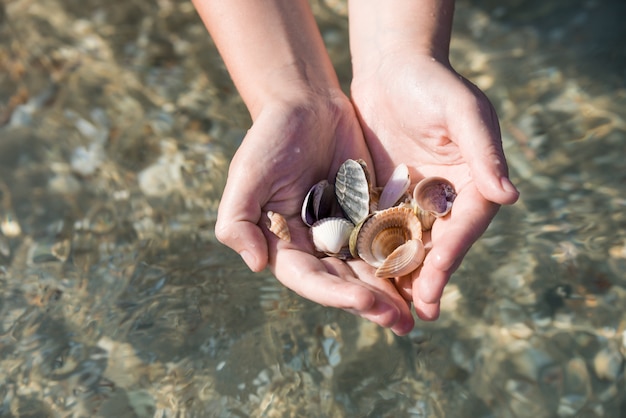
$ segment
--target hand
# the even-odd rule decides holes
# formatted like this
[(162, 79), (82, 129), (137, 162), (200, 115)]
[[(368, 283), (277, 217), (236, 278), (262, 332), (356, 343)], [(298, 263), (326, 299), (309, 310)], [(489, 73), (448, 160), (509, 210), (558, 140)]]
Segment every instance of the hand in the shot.
[[(324, 178), (333, 181), (338, 168), (347, 158), (364, 158), (371, 166), (371, 161), (354, 111), (348, 99), (339, 91), (334, 98), (307, 95), (306, 100), (265, 105), (256, 116), (253, 124), (232, 161), (227, 182), (219, 208), (216, 233), (219, 240), (239, 253), (252, 271), (260, 271), (268, 265), (280, 282), (300, 295), (320, 304), (344, 309), (391, 329), (398, 334), (407, 334), (414, 325), (409, 306), (389, 280), (374, 278), (373, 269), (357, 259), (347, 263), (331, 257), (319, 259), (315, 256), (308, 229), (300, 219), (301, 206), (305, 195), (313, 184)], [(268, 230), (266, 213), (270, 210), (281, 214), (287, 219), (291, 233), (291, 242), (281, 241)]]
[(442, 176), (452, 181), (458, 193), (450, 216), (435, 222), (431, 232), (432, 248), (425, 258), (423, 266), (410, 277), (396, 279), (396, 285), (399, 291), (408, 301), (412, 301), (419, 317), (430, 321), (438, 317), (443, 289), (471, 246), (486, 229), (501, 204), (512, 204), (518, 199), (518, 192), (508, 179), (506, 160), (503, 153), (497, 116), (486, 96), (475, 86), (455, 72), (447, 62), (439, 62), (430, 56), (403, 50), (396, 54), (389, 52), (372, 71), (359, 71), (352, 84), (352, 96), (374, 164), (379, 183), (383, 185), (397, 164), (405, 163), (412, 168), (411, 177), (414, 182), (426, 176)]

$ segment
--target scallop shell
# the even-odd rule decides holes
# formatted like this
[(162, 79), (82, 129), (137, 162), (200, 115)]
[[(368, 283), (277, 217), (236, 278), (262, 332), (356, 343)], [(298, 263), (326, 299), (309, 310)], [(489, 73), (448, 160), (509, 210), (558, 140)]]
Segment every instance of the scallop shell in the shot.
[(409, 170), (406, 164), (401, 164), (397, 166), (381, 192), (378, 202), (378, 210), (383, 210), (395, 206), (398, 201), (404, 196), (410, 185), (410, 179)]
[(310, 227), (317, 221), (324, 218), (340, 215), (341, 212), (335, 195), (334, 186), (326, 180), (322, 180), (311, 187), (304, 200), (301, 212), (301, 217), (304, 223)]
[(370, 198), (370, 188), (369, 175), (365, 163), (361, 160), (355, 160), (347, 159), (340, 167), (337, 173), (335, 181), (335, 193), (339, 204), (348, 218), (356, 225), (363, 221), (370, 212), (369, 202)]
[(343, 218), (333, 217), (320, 220), (314, 223), (311, 229), (312, 238), (316, 249), (321, 252), (332, 255), (342, 253), (342, 250), (348, 246), (348, 241), (354, 226), (350, 221)]
[(421, 224), (412, 209), (405, 207), (394, 207), (375, 213), (361, 225), (356, 240), (356, 251), (359, 257), (372, 266), (377, 268), (376, 277), (395, 277), (405, 275), (416, 269), (423, 261), (425, 254), (423, 243), (421, 242), (422, 232)]
[(272, 232), (279, 238), (287, 242), (291, 241), (290, 231), (289, 230), (288, 225), (284, 217), (280, 214), (272, 211), (268, 211), (267, 215), (269, 219), (268, 229)]
[(422, 241), (418, 239), (412, 239), (397, 247), (384, 261), (377, 270), (375, 276), (381, 278), (390, 278), (403, 276), (412, 272), (418, 268), (422, 263), (425, 257), (425, 247)]
[(422, 224), (424, 230), (430, 229), (437, 218), (445, 216), (450, 212), (453, 202), (456, 197), (456, 192), (452, 183), (445, 179), (440, 177), (429, 177), (421, 180), (416, 186), (413, 192), (413, 202), (415, 206), (415, 211)]

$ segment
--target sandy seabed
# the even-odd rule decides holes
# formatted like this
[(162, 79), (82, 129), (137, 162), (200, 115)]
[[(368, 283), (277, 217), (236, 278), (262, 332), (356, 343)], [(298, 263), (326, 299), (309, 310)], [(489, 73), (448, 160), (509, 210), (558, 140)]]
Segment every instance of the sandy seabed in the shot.
[[(522, 193), (518, 204), (502, 209), (482, 239), (473, 248), (445, 291), (440, 320), (421, 324), (404, 338), (343, 312), (314, 305), (283, 288), (268, 272), (251, 274), (235, 254), (215, 241), (213, 226), (229, 162), (251, 121), (190, 1), (135, 1), (15, 0), (0, 5), (0, 415), (20, 417), (206, 417), (360, 416), (385, 417), (612, 417), (625, 415), (624, 360), (626, 349), (626, 179), (623, 162), (626, 139), (626, 55), (621, 17), (626, 10), (620, 1), (532, 1), (528, 2), (458, 1), (451, 57), (454, 67), (484, 90), (497, 108), (512, 177)], [(311, 3), (343, 86), (348, 89), (350, 78), (345, 1)]]

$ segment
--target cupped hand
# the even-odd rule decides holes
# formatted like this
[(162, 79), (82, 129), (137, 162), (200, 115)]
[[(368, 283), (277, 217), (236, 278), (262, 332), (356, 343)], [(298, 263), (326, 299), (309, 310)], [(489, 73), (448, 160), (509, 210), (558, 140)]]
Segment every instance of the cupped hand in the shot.
[[(348, 158), (362, 158), (372, 164), (353, 107), (345, 95), (336, 93), (336, 97), (307, 96), (306, 100), (274, 103), (264, 106), (255, 118), (253, 124), (231, 162), (227, 182), (219, 208), (215, 235), (223, 243), (238, 252), (252, 271), (260, 271), (268, 265), (280, 282), (300, 295), (322, 305), (341, 308), (392, 329), (396, 334), (406, 334), (413, 328), (413, 322), (410, 307), (390, 281), (374, 278), (371, 268), (360, 261), (354, 260), (347, 263), (332, 257), (320, 258), (316, 257), (307, 229), (300, 217), (301, 207), (305, 195), (313, 184), (323, 179), (331, 181), (340, 165)], [(291, 242), (281, 241), (266, 228), (267, 211), (280, 212), (287, 220), (291, 234)]]
[(454, 71), (448, 62), (440, 62), (429, 56), (403, 51), (401, 55), (388, 55), (369, 71), (362, 71), (352, 80), (352, 97), (372, 158), (379, 183), (384, 184), (397, 164), (406, 163), (410, 168), (413, 182), (427, 176), (439, 176), (449, 179), (455, 185), (457, 196), (450, 216), (436, 221), (431, 232), (432, 248), (428, 253), (421, 268), (408, 277), (395, 279), (398, 290), (408, 301), (412, 301), (419, 317), (430, 321), (438, 317), (443, 289), (469, 249), (485, 230), (497, 212), (500, 204), (513, 204), (518, 199), (518, 192), (509, 180), (506, 162), (502, 147), (498, 121), (494, 108), (484, 94), (474, 85)]

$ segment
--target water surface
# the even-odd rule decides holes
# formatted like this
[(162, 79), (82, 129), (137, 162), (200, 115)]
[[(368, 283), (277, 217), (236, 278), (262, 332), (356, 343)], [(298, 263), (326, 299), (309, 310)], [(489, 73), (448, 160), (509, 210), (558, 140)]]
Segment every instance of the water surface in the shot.
[[(251, 274), (236, 254), (216, 242), (213, 227), (228, 164), (250, 122), (245, 109), (190, 2), (177, 0), (109, 2), (63, 0), (16, 0), (0, 6), (0, 350), (0, 415), (22, 417), (110, 416), (165, 417), (317, 416), (428, 417), (616, 417), (626, 413), (623, 367), (626, 348), (626, 145), (626, 53), (622, 20), (626, 7), (619, 1), (513, 1), (467, 0), (458, 2), (451, 56), (455, 67), (485, 91), (498, 109), (512, 177), (522, 192), (519, 204), (502, 209), (482, 239), (475, 245), (445, 291), (440, 321), (419, 324), (404, 338), (341, 311), (316, 306), (285, 289), (267, 272)], [(343, 87), (348, 88), (350, 79), (345, 1), (312, 2)]]

